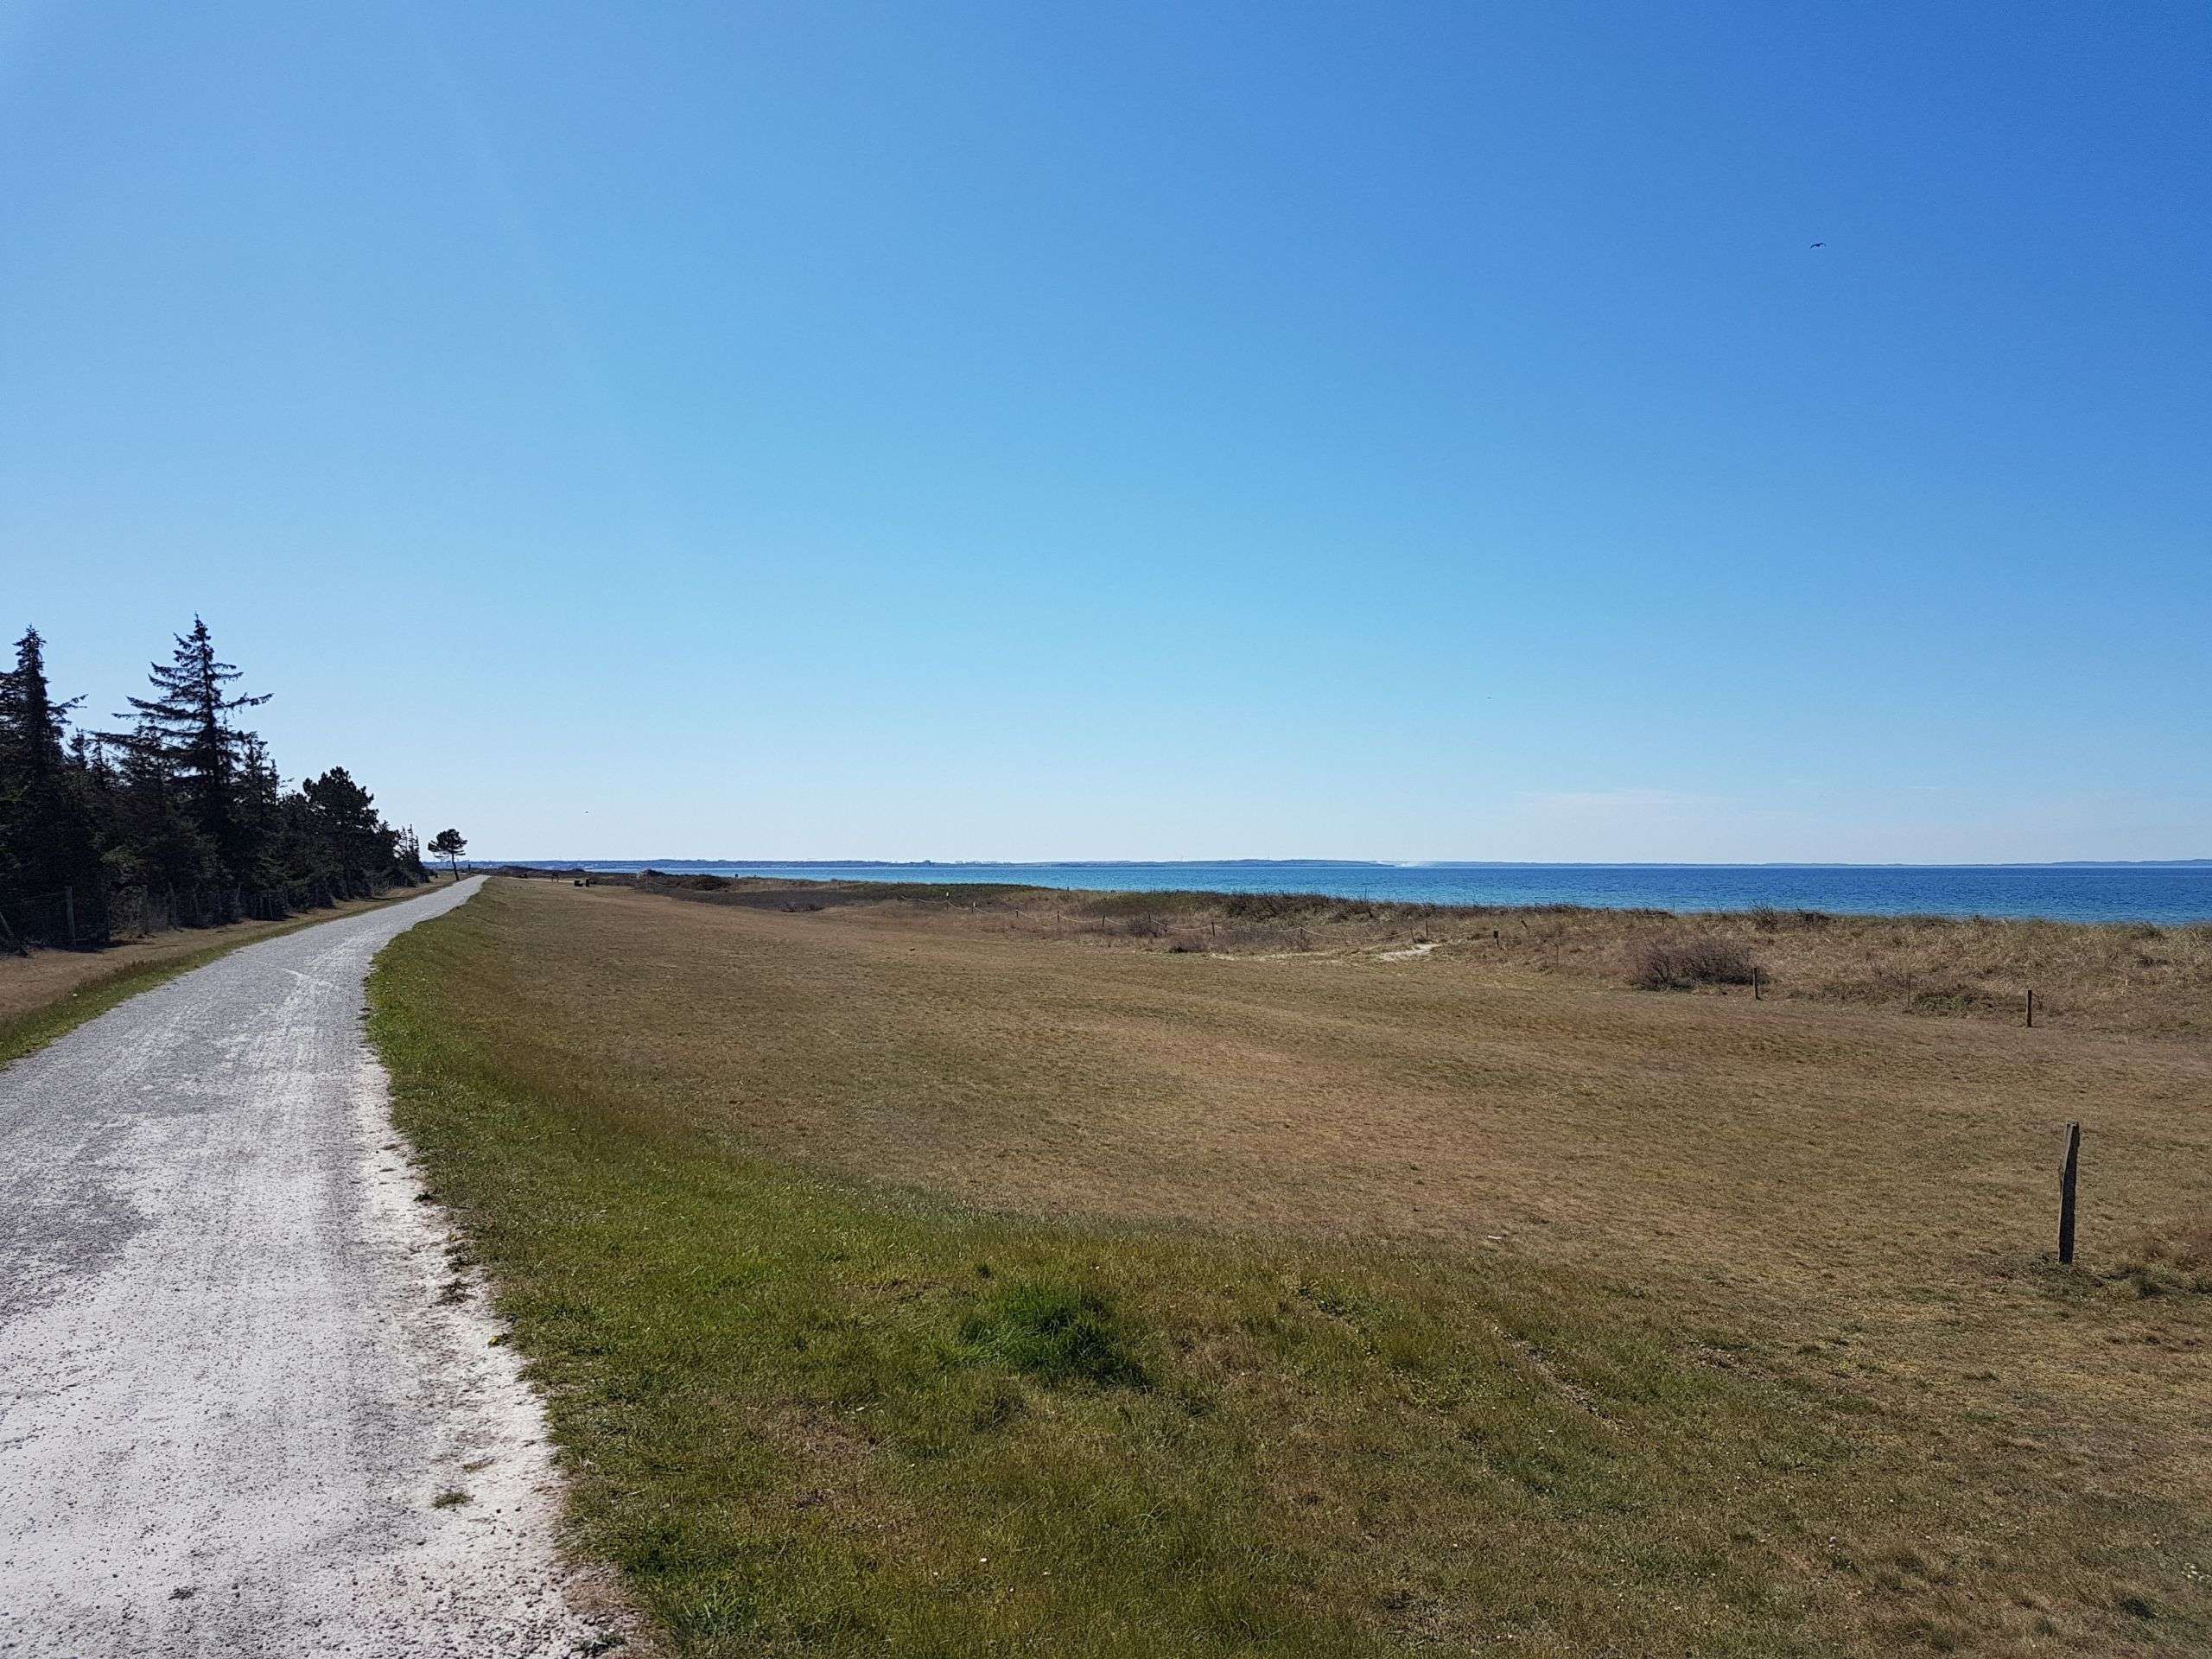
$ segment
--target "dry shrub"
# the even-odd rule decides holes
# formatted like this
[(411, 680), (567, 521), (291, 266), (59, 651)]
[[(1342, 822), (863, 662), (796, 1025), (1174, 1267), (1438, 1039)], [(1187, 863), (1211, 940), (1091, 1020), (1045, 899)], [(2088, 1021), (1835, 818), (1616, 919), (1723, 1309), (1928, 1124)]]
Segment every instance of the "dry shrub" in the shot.
[(1630, 954), (1630, 982), (1642, 989), (1689, 988), (1700, 984), (1738, 985), (1751, 983), (1758, 965), (1740, 944), (1712, 935), (1643, 939), (1632, 946)]

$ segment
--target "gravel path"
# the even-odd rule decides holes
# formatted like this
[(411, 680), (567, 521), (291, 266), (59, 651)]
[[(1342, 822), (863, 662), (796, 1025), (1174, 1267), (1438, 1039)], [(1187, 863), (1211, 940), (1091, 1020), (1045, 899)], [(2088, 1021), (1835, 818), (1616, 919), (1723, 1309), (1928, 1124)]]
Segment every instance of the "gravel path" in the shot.
[(246, 947), (128, 1002), (0, 1073), (0, 1655), (48, 1656), (569, 1655), (608, 1645), (555, 1545), (559, 1502), (537, 1406), (474, 1287), (454, 1279), (436, 1215), (421, 1195), (388, 1119), (385, 1076), (362, 1039), (363, 980), (373, 955), (397, 933), (462, 902), (474, 882)]

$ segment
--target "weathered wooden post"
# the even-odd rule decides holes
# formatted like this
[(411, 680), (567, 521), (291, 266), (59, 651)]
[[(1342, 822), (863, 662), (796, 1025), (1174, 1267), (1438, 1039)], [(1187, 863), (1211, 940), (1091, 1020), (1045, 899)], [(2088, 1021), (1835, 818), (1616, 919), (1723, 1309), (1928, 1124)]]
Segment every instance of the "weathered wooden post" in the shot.
[(2058, 1258), (2061, 1264), (2070, 1266), (2074, 1262), (2076, 1205), (2076, 1193), (2081, 1133), (2080, 1123), (2069, 1123), (2066, 1153), (2062, 1170), (2060, 1186), (2061, 1203), (2058, 1242)]
[(2025, 1022), (2027, 1028), (2032, 1029), (2034, 1022), (2034, 990), (2029, 988), (2025, 994)]
[(1751, 983), (1755, 1001), (1761, 1000), (1761, 977), (1759, 969), (1755, 965), (1751, 971)]

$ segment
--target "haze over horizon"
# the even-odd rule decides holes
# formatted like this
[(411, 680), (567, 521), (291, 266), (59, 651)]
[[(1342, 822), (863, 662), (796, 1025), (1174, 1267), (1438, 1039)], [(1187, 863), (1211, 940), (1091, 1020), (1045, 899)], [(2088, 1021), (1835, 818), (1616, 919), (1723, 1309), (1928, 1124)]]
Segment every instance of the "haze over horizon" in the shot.
[(197, 612), (269, 703), (255, 719), (287, 767), (353, 766), (395, 822), (461, 828), (481, 858), (744, 843), (817, 861), (1269, 857), (1727, 863), (2187, 860), (2212, 851), (2205, 618), (2212, 613), (2212, 14), (2201, 7), (1761, 6), (1738, 0), (1664, 12), (1592, 7), (895, 6), (347, 8), (0, 5), (1, 626), (44, 631), (55, 689), (102, 725)]

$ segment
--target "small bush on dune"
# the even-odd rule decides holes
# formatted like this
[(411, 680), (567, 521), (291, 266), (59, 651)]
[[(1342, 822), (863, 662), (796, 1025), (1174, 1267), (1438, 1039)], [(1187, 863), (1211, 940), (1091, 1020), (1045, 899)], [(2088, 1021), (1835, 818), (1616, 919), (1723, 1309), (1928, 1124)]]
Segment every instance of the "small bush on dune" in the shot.
[(1712, 936), (1647, 939), (1632, 946), (1630, 956), (1630, 983), (1643, 989), (1688, 988), (1700, 984), (1750, 985), (1758, 968), (1748, 952), (1737, 943)]

